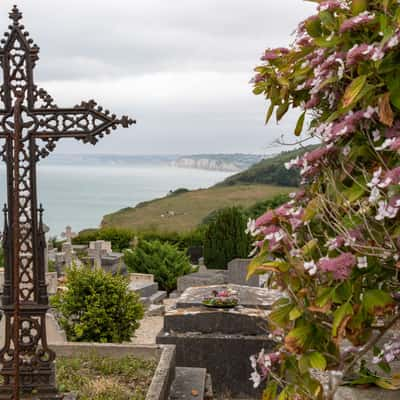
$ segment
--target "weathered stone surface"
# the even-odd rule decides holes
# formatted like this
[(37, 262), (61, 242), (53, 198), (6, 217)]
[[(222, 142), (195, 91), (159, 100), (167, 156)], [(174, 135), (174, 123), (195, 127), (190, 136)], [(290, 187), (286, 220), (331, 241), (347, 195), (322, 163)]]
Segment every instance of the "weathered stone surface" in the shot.
[(177, 366), (204, 368), (212, 375), (213, 388), (216, 394), (220, 396), (230, 394), (230, 397), (253, 398), (260, 398), (261, 394), (261, 389), (255, 390), (249, 378), (252, 371), (249, 359), (250, 355), (257, 354), (263, 348), (268, 352), (273, 350), (275, 343), (270, 340), (267, 335), (263, 336), (253, 336), (193, 333), (179, 334), (173, 334), (166, 332), (161, 332), (157, 338), (157, 343), (162, 344), (175, 344), (177, 353)]
[(177, 286), (178, 288), (178, 292), (183, 292), (187, 289), (193, 287), (205, 286), (210, 285), (219, 285), (227, 283), (227, 271), (215, 270), (207, 270), (207, 272), (199, 272), (190, 274), (178, 278)]
[(190, 332), (213, 333), (232, 334), (253, 335), (264, 335), (267, 331), (267, 323), (266, 319), (268, 312), (260, 309), (251, 309), (240, 307), (228, 310), (208, 309), (203, 306), (198, 308), (182, 309), (169, 310), (166, 314), (164, 320), (164, 330), (167, 332), (174, 332), (181, 333)]
[(361, 389), (357, 388), (342, 387), (338, 389), (338, 390), (333, 400), (400, 400), (400, 391), (396, 391), (384, 390), (376, 388)]
[(258, 287), (262, 286), (263, 280), (260, 275), (255, 275), (248, 279), (247, 280), (248, 266), (251, 260), (247, 259), (234, 259), (228, 263), (228, 284), (234, 284), (254, 287)]
[(146, 312), (146, 315), (147, 317), (162, 316), (165, 314), (165, 305), (159, 304), (151, 304)]
[(135, 282), (134, 282), (129, 283), (129, 290), (136, 292), (140, 297), (144, 297), (148, 298), (157, 293), (158, 289), (158, 283)]
[(228, 287), (238, 292), (240, 300), (240, 305), (247, 308), (260, 308), (265, 310), (269, 310), (274, 302), (282, 296), (281, 292), (260, 288), (255, 288), (238, 285), (228, 285), (224, 286), (218, 285), (213, 286), (193, 287), (188, 289), (182, 294), (177, 303), (177, 308), (201, 307), (203, 299), (208, 296), (210, 296), (213, 290), (219, 290)]
[(135, 283), (135, 282), (146, 283), (154, 283), (154, 275), (150, 274), (143, 274), (135, 273), (131, 273), (130, 272), (129, 277), (130, 282)]
[(188, 399), (197, 400), (203, 400), (205, 393), (205, 388), (207, 371), (203, 368), (195, 368), (178, 367), (176, 370), (175, 380), (171, 388), (170, 396), (170, 400), (184, 400)]

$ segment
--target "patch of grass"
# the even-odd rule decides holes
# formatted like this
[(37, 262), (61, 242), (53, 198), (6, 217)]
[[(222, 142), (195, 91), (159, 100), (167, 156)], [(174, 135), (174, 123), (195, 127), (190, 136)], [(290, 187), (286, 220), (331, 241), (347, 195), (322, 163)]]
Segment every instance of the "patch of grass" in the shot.
[(157, 365), (156, 361), (148, 361), (142, 360), (129, 356), (119, 359), (107, 358), (100, 357), (94, 354), (90, 354), (75, 358), (58, 357), (56, 362), (57, 370), (57, 381), (60, 392), (66, 393), (71, 392), (79, 393), (79, 400), (143, 400), (149, 387)]
[(156, 232), (177, 232), (181, 233), (190, 231), (196, 228), (203, 220), (207, 216), (212, 212), (227, 207), (240, 206), (247, 208), (259, 201), (263, 201), (274, 197), (279, 194), (285, 194), (295, 190), (294, 188), (265, 185), (234, 185), (236, 186), (216, 187), (205, 189), (192, 191), (166, 197), (141, 204), (137, 207), (129, 209), (124, 209), (108, 215), (103, 218), (102, 227), (128, 228), (138, 232), (158, 231)]

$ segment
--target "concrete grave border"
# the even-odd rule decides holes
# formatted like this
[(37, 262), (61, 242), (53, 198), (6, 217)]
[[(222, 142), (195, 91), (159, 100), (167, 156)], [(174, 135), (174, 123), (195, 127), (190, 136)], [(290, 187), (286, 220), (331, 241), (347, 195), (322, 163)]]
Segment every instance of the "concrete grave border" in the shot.
[(145, 400), (168, 400), (171, 385), (175, 378), (176, 348), (174, 345), (152, 345), (146, 346), (126, 344), (110, 344), (88, 343), (75, 343), (70, 342), (62, 344), (55, 344), (51, 346), (58, 356), (71, 357), (87, 353), (91, 353), (95, 352), (97, 355), (116, 359), (131, 355), (145, 360), (156, 359), (159, 361)]

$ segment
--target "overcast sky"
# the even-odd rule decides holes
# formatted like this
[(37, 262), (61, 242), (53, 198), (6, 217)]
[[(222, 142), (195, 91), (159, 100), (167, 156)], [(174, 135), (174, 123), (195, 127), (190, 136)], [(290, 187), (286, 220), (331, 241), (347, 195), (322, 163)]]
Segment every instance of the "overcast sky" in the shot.
[(59, 145), (58, 152), (148, 154), (240, 152), (263, 153), (271, 151), (271, 142), (282, 134), (293, 130), (294, 117), (278, 125), (264, 126), (265, 103), (262, 98), (251, 93), (250, 78), (261, 54), (266, 47), (287, 45), (291, 40), (291, 34), (299, 21), (312, 13), (315, 5), (300, 0), (55, 0), (3, 0), (1, 4), (0, 29), (4, 31), (8, 25), (7, 15), (15, 1), (24, 13), (24, 23), (31, 36), (41, 48), (40, 61), (36, 68), (36, 81), (53, 95), (60, 106), (70, 106), (92, 98), (118, 114), (128, 114), (138, 120), (138, 125), (131, 130), (120, 130), (100, 142), (95, 149), (71, 140)]

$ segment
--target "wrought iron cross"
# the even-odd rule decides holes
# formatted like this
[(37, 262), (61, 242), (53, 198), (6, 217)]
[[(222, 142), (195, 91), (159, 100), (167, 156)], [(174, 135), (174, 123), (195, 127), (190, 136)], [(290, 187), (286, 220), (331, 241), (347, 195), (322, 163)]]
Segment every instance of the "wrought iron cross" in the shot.
[(84, 102), (73, 108), (58, 108), (47, 91), (37, 88), (33, 78), (33, 71), (38, 58), (39, 50), (21, 23), (22, 14), (15, 5), (9, 15), (12, 22), (0, 46), (0, 66), (3, 72), (3, 82), (0, 88), (0, 138), (6, 141), (0, 149), (0, 154), (7, 165), (7, 204), (4, 209), (4, 227), (3, 244), (5, 256), (5, 276), (1, 309), (4, 313), (6, 329), (5, 346), (0, 351), (0, 374), (5, 381), (0, 386), (0, 399), (19, 399), (20, 393), (35, 392), (40, 399), (59, 399), (55, 385), (54, 366), (55, 354), (48, 346), (46, 336), (46, 313), (49, 307), (45, 278), (44, 253), (46, 245), (42, 219), (43, 209), (37, 202), (36, 164), (55, 149), (57, 141), (63, 138), (73, 138), (86, 143), (96, 144), (99, 138), (120, 126), (126, 128), (136, 122), (126, 117), (119, 118), (97, 106), (94, 101)]

